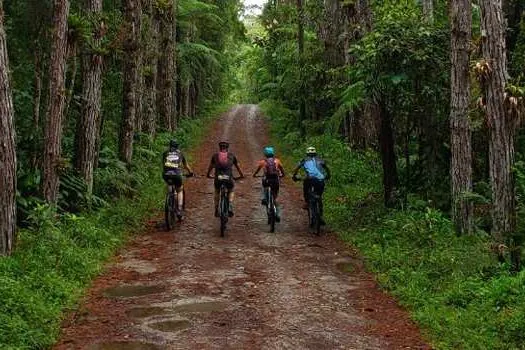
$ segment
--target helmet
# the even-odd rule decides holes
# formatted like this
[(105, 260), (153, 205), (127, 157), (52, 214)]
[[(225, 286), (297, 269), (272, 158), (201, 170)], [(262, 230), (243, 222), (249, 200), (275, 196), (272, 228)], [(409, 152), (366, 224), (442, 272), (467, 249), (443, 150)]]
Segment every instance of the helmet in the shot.
[(309, 147), (307, 147), (306, 152), (307, 155), (316, 155), (317, 153), (315, 147), (311, 146)]
[(179, 147), (179, 144), (177, 140), (175, 139), (171, 139), (173, 140), (170, 140), (169, 144), (170, 148), (174, 148), (175, 149)]
[(273, 157), (275, 153), (274, 150), (274, 148), (270, 146), (268, 146), (264, 148), (263, 152), (266, 157)]
[(220, 141), (219, 144), (218, 143), (220, 149), (228, 149), (229, 145), (229, 143), (225, 141)]

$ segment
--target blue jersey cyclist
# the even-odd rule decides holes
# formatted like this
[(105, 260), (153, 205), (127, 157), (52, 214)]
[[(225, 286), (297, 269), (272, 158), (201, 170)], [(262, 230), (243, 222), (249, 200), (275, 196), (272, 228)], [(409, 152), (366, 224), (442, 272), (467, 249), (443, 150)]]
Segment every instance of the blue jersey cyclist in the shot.
[[(306, 151), (306, 157), (301, 160), (293, 172), (293, 179), (297, 181), (297, 174), (302, 168), (306, 175), (303, 184), (303, 195), (305, 202), (303, 208), (308, 210), (308, 196), (309, 190), (313, 187), (315, 193), (322, 197), (325, 185), (325, 180), (330, 180), (330, 171), (324, 160), (317, 156), (316, 148), (309, 146)], [(322, 200), (321, 202), (321, 215), (322, 213)]]

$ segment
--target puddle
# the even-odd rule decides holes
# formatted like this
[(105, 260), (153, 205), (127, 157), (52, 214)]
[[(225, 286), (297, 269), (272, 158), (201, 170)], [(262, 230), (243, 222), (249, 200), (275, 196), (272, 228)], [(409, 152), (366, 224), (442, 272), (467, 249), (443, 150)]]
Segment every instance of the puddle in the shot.
[(142, 296), (159, 293), (164, 291), (166, 287), (155, 285), (151, 286), (141, 285), (125, 285), (123, 286), (119, 286), (105, 290), (104, 296), (109, 297), (133, 297)]
[(162, 316), (170, 313), (170, 310), (160, 307), (138, 307), (140, 308), (135, 308), (131, 309), (127, 312), (128, 316), (135, 318), (145, 318), (155, 316)]
[(228, 306), (223, 302), (219, 302), (211, 301), (209, 302), (204, 302), (192, 303), (177, 305), (172, 309), (176, 312), (206, 312), (223, 311)]
[(354, 271), (354, 267), (351, 263), (347, 262), (336, 263), (336, 268), (340, 271), (346, 273), (351, 273)]
[(164, 332), (174, 332), (186, 329), (190, 327), (191, 323), (187, 320), (167, 320), (169, 321), (165, 321), (149, 324), (149, 327)]
[(105, 343), (101, 343), (92, 345), (87, 348), (89, 350), (161, 350), (162, 348), (157, 345), (149, 343), (137, 342), (109, 342)]

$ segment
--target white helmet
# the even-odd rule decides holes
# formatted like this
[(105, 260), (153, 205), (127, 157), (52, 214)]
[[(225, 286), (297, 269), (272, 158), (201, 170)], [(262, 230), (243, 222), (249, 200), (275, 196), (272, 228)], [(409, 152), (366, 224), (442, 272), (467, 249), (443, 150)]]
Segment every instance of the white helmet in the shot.
[(309, 155), (316, 155), (317, 151), (316, 153), (316, 148), (312, 146), (308, 147), (307, 146), (306, 154)]

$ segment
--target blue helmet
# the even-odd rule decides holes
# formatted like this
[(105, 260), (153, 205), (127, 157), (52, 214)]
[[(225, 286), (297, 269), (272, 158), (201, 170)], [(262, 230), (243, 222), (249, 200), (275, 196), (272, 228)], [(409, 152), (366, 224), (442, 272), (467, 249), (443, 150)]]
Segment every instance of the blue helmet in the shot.
[(273, 157), (275, 153), (274, 150), (274, 148), (270, 146), (268, 146), (264, 148), (263, 152), (266, 157)]

